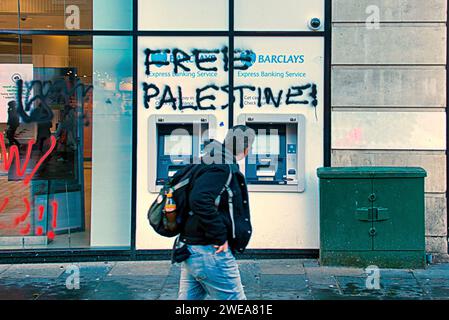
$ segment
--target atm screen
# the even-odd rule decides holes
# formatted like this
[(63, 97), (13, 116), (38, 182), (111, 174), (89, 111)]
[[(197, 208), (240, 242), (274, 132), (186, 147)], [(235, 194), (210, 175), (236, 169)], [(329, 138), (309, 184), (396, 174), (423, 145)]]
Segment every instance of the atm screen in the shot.
[(164, 136), (164, 155), (171, 156), (192, 156), (192, 135), (183, 134), (185, 135), (177, 134), (172, 134)]
[(252, 148), (252, 152), (253, 154), (264, 155), (279, 155), (280, 153), (280, 139), (279, 135), (275, 134), (257, 134)]

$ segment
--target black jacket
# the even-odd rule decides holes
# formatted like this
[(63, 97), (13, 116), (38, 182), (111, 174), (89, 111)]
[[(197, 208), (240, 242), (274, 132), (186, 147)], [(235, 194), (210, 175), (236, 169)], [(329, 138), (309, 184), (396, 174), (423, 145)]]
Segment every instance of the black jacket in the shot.
[[(207, 147), (215, 150), (202, 158), (202, 162), (195, 171), (189, 197), (191, 212), (185, 223), (184, 228), (180, 236), (181, 241), (194, 245), (222, 245), (227, 241), (232, 251), (243, 253), (250, 239), (252, 231), (248, 198), (248, 193), (245, 179), (231, 153), (215, 140)], [(230, 168), (232, 171), (232, 178), (229, 185), (232, 192), (233, 220), (231, 216), (228, 203), (228, 192), (221, 193), (229, 177)], [(218, 208), (215, 203), (221, 192)]]

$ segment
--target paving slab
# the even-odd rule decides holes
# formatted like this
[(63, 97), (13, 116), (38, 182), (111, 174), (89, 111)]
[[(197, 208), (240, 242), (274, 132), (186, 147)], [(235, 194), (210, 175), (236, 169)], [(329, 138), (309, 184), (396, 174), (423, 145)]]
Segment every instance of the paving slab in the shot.
[[(449, 272), (449, 263), (438, 263), (430, 265), (424, 270), (444, 270), (445, 270)], [(422, 271), (424, 271), (423, 270), (419, 270)]]
[(418, 283), (415, 279), (397, 279), (381, 278), (380, 283), (383, 293), (385, 299), (419, 299), (430, 298), (425, 291)]
[(163, 285), (164, 288), (169, 288), (176, 287), (179, 285), (180, 277), (180, 266), (178, 265), (172, 265), (172, 266), (169, 271), (169, 274), (166, 276), (165, 281)]
[(109, 266), (111, 269), (117, 262), (115, 261), (102, 261), (98, 262), (79, 262), (65, 263), (75, 265), (82, 267), (92, 267)]
[(444, 279), (449, 277), (449, 264), (444, 264), (446, 265), (432, 265), (430, 266), (426, 269), (414, 270), (412, 271), (415, 277), (419, 279)]
[(283, 274), (287, 275), (304, 274), (305, 272), (303, 264), (301, 260), (287, 260), (261, 260), (257, 263), (259, 267), (261, 274)]
[(428, 296), (430, 296), (430, 299), (433, 300), (449, 300), (449, 288), (445, 287), (434, 287), (428, 288), (426, 287), (425, 289)]
[(249, 290), (256, 291), (260, 291), (261, 289), (260, 279), (257, 281), (248, 281), (248, 279), (252, 279), (250, 277), (246, 277), (242, 276), (241, 278), (242, 280), (242, 284), (243, 288), (247, 291)]
[(412, 270), (394, 269), (380, 269), (379, 272), (381, 279), (383, 278), (392, 279), (390, 278), (397, 279), (414, 279), (413, 271)]
[(311, 300), (313, 299), (311, 291), (308, 289), (304, 289), (302, 290), (294, 290), (278, 291), (262, 290), (262, 295), (261, 293), (262, 300)]
[(260, 290), (260, 269), (258, 264), (253, 263), (251, 264), (240, 264), (239, 267), (241, 279), (244, 287), (253, 289), (254, 290)]
[(245, 286), (244, 288), (244, 292), (247, 299), (248, 300), (261, 300), (262, 298), (262, 294), (261, 290), (248, 290)]
[(156, 299), (159, 300), (177, 300), (178, 294), (178, 289), (173, 287), (174, 288), (166, 289), (162, 290), (160, 296)]
[(305, 270), (306, 274), (319, 274), (324, 275), (345, 276), (366, 276), (365, 270), (361, 268), (336, 267), (306, 267)]
[(327, 287), (313, 287), (313, 285), (310, 289), (311, 291), (312, 299), (315, 300), (335, 300), (343, 298), (339, 291), (338, 288), (334, 287), (335, 288)]
[(13, 266), (11, 265), (0, 265), (0, 277), (1, 275), (1, 274)]
[(309, 285), (312, 286), (322, 286), (320, 285), (329, 286), (336, 286), (336, 281), (335, 276), (329, 274), (311, 273), (312, 274), (306, 273), (306, 279)]
[[(367, 290), (366, 285), (367, 276), (362, 268), (319, 267), (316, 260), (297, 259), (285, 260), (238, 260), (243, 285), (247, 298), (251, 300), (283, 299), (288, 300), (380, 300), (409, 300), (438, 299), (449, 300), (449, 264), (430, 265), (426, 270), (380, 269), (380, 290)], [(66, 268), (73, 264), (40, 264), (0, 265), (0, 299), (41, 300), (55, 299), (114, 300), (173, 300), (177, 299), (180, 274), (180, 265), (171, 265), (168, 261), (140, 261), (136, 262), (110, 262), (74, 263), (80, 270), (80, 288), (72, 290), (67, 289), (66, 282), (70, 274), (65, 272)]]
[(35, 277), (23, 278), (8, 278), (4, 277), (0, 279), (0, 300), (33, 300), (38, 298), (44, 290), (50, 287), (54, 283), (55, 279), (53, 278), (39, 278)]
[(260, 260), (254, 259), (238, 260), (237, 258), (237, 264), (240, 265), (245, 265), (249, 264), (253, 265), (257, 265), (257, 262)]
[(318, 260), (314, 259), (302, 259), (302, 263), (304, 267), (319, 267), (319, 263)]
[(449, 277), (448, 275), (445, 279), (438, 278), (418, 279), (421, 286), (427, 294), (429, 296), (433, 299), (440, 299), (449, 300)]
[(270, 290), (274, 292), (280, 291), (291, 290), (295, 290), (299, 291), (307, 288), (307, 284), (305, 275), (267, 275), (261, 274), (261, 290)]
[(94, 289), (91, 297), (92, 299), (105, 300), (149, 300), (147, 299), (155, 300), (160, 296), (164, 278), (160, 276), (146, 276), (142, 277), (134, 276), (115, 276), (106, 278)]
[(237, 261), (238, 266), (240, 271), (246, 271), (256, 273), (260, 273), (260, 266), (257, 262), (253, 261)]
[(261, 285), (259, 284), (247, 284), (249, 283), (242, 280), (242, 286), (245, 293), (248, 299), (260, 299), (261, 297)]
[[(94, 280), (98, 281), (107, 276), (109, 272), (110, 272), (114, 265), (110, 264), (105, 264), (101, 265), (80, 265), (79, 268), (80, 280), (81, 282)], [(66, 274), (62, 276), (67, 276), (67, 274)]]
[(117, 262), (110, 272), (111, 275), (168, 275), (170, 271), (171, 267), (171, 261), (138, 261), (136, 262)]
[(27, 264), (23, 265), (17, 264), (18, 265), (13, 265), (0, 274), (0, 277), (17, 278), (26, 278), (30, 277), (41, 278), (58, 278), (61, 274), (65, 272), (65, 264)]
[(367, 301), (376, 300), (374, 301), (382, 300), (382, 295), (342, 295), (338, 297), (334, 300), (346, 300), (353, 301), (358, 300)]
[(99, 284), (99, 282), (93, 280), (89, 281), (80, 281), (80, 285), (79, 289), (74, 288), (70, 290), (66, 285), (66, 279), (58, 278), (56, 282), (44, 289), (37, 299), (40, 300), (85, 300), (91, 298)]
[(112, 291), (117, 290), (118, 292), (123, 291), (137, 290), (147, 292), (149, 289), (154, 290), (161, 290), (165, 282), (166, 277), (162, 276), (147, 275), (145, 276), (109, 276), (99, 283), (96, 289), (102, 291)]
[(38, 300), (52, 300), (56, 299), (67, 300), (83, 300), (90, 299), (93, 295), (96, 289), (104, 279), (116, 263), (99, 263), (95, 262), (93, 263), (75, 263), (74, 265), (78, 266), (79, 270), (79, 289), (69, 289), (67, 286), (67, 282), (72, 273), (64, 273), (60, 275), (50, 287), (45, 289), (43, 293), (39, 296)]
[(92, 294), (89, 298), (89, 300), (156, 300), (162, 293), (154, 291), (142, 292), (133, 290), (131, 291), (125, 291), (121, 292), (111, 291), (97, 291)]

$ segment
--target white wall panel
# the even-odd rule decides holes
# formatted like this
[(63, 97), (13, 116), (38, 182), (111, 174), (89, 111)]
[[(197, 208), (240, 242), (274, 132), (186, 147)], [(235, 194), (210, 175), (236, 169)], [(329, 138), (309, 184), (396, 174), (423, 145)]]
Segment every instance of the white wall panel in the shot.
[(308, 27), (308, 20), (314, 17), (320, 18), (322, 22), (320, 30), (324, 30), (325, 13), (324, 10), (324, 1), (311, 0), (280, 0), (276, 1), (268, 0), (237, 0), (235, 3), (235, 30), (242, 30), (299, 31), (311, 31)]
[(446, 146), (446, 135), (445, 112), (439, 112), (351, 112), (333, 112), (332, 117), (332, 149), (369, 149), (422, 150), (445, 150)]
[(199, 30), (228, 30), (228, 0), (192, 0), (188, 1), (182, 0), (139, 0), (138, 7), (138, 24), (139, 30), (180, 30), (184, 31)]

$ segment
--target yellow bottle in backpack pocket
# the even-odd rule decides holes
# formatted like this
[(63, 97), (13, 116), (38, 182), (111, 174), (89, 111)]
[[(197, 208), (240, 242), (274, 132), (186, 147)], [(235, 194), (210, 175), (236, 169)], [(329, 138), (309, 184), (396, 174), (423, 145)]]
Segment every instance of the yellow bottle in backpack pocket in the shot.
[(170, 231), (175, 231), (176, 229), (176, 217), (177, 213), (176, 212), (176, 204), (173, 198), (173, 194), (171, 190), (167, 193), (167, 197), (166, 202), (164, 208), (165, 221), (163, 222), (167, 222), (165, 224), (166, 229)]

